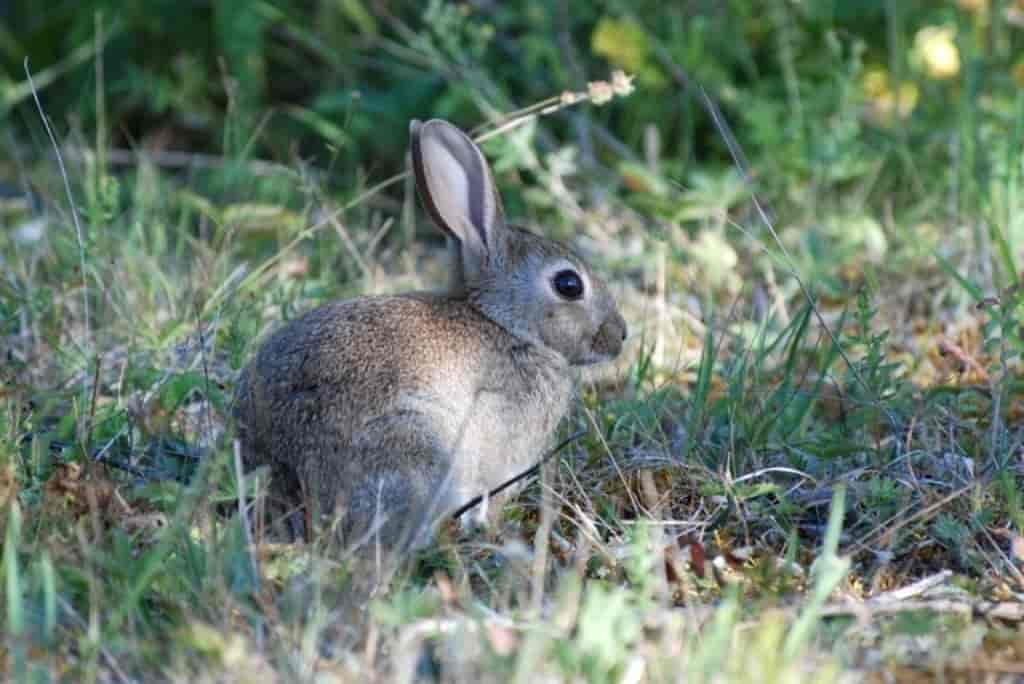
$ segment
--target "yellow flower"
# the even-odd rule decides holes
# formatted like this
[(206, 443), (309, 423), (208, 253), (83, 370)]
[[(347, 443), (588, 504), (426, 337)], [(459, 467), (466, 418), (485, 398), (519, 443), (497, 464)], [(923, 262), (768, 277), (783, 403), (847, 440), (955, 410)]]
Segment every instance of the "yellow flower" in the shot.
[(919, 93), (917, 85), (910, 81), (903, 81), (894, 89), (894, 84), (890, 82), (888, 71), (881, 67), (873, 67), (866, 70), (861, 81), (861, 88), (868, 102), (868, 115), (877, 123), (884, 125), (890, 125), (896, 118), (905, 119), (912, 113), (918, 101)]
[(915, 36), (912, 58), (924, 71), (929, 77), (939, 80), (949, 79), (958, 75), (960, 70), (960, 58), (958, 49), (954, 41), (955, 35), (955, 29), (951, 26), (931, 26), (920, 29)]
[(889, 84), (888, 73), (886, 69), (879, 67), (866, 69), (861, 81), (862, 89), (865, 95), (869, 98), (874, 99), (879, 97), (890, 90)]

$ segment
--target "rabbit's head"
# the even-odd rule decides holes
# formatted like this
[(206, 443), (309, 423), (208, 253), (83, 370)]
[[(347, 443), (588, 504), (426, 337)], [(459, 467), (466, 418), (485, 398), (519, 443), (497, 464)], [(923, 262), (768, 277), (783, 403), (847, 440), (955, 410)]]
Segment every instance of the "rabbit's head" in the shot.
[(562, 244), (505, 223), (502, 206), (487, 163), (476, 144), (458, 128), (440, 119), (423, 123), (414, 120), (411, 126), (413, 168), (419, 195), (432, 220), (448, 236), (452, 260), (450, 296), (466, 298), (490, 319), (523, 341), (556, 352), (572, 365), (584, 365), (608, 360), (620, 354), (627, 327), (606, 284), (589, 269), (582, 259)]

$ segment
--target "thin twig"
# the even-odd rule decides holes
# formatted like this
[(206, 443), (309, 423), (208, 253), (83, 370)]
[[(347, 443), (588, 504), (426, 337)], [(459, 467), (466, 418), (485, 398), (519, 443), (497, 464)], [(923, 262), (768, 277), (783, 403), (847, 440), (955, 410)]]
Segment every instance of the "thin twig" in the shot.
[(905, 601), (911, 598), (919, 596), (944, 583), (954, 574), (949, 570), (943, 570), (938, 573), (922, 579), (909, 585), (879, 595), (872, 598), (871, 603), (876, 604), (886, 603), (898, 601)]
[(922, 611), (941, 613), (949, 613), (967, 616), (1020, 622), (1024, 621), (1024, 602), (1001, 602), (937, 599), (935, 600), (901, 601), (856, 603), (852, 602), (825, 606), (820, 611), (821, 617), (836, 617), (849, 615), (869, 618), (881, 615), (888, 615)]
[(86, 269), (86, 250), (82, 230), (75, 205), (69, 179), (61, 152), (54, 133), (40, 101), (29, 66), (29, 60), (27, 56), (24, 60), (24, 68), (38, 112), (56, 155), (75, 228), (79, 252), (80, 266), (83, 288), (84, 320), (87, 346), (91, 349), (92, 345), (92, 340), (88, 291), (88, 283)]
[(869, 386), (840, 343), (835, 333), (824, 319), (810, 290), (796, 271), (795, 262), (785, 245), (775, 230), (774, 223), (765, 210), (755, 190), (741, 151), (728, 125), (715, 105), (702, 86), (698, 87), (701, 98), (714, 124), (721, 134), (733, 160), (750, 190), (750, 195), (754, 208), (792, 271), (792, 275), (822, 328), (825, 332), (856, 381), (868, 394), (876, 399), (878, 406), (885, 415), (894, 429), (899, 426), (895, 417), (885, 404), (879, 400), (873, 389)]
[(586, 434), (588, 430), (584, 429), (575, 433), (561, 442), (541, 458), (536, 464), (494, 488), (485, 494), (475, 496), (451, 515), (451, 519), (456, 520), (469, 510), (478, 505), (486, 498), (492, 498), (517, 483), (538, 473), (542, 465), (567, 446)]

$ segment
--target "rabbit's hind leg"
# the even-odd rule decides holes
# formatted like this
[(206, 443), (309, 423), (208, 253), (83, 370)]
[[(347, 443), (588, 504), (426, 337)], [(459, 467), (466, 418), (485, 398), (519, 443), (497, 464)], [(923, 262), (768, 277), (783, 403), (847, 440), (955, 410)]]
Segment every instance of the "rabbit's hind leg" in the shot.
[(430, 468), (412, 474), (398, 470), (378, 471), (366, 477), (352, 489), (352, 494), (345, 511), (343, 525), (346, 546), (352, 549), (370, 550), (380, 548), (398, 553), (420, 548), (430, 543), (434, 534), (437, 521), (453, 508), (453, 490), (450, 469), (437, 467), (438, 459), (423, 459), (420, 463), (433, 461)]

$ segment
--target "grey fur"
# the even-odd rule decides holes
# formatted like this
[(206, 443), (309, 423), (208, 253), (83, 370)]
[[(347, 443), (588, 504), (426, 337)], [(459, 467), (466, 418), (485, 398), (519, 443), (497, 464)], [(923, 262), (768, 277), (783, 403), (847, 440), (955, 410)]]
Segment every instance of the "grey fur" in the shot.
[[(415, 176), (421, 197), (433, 220), (452, 243), (452, 275), (447, 293), (365, 297), (328, 304), (291, 321), (269, 337), (242, 373), (236, 392), (235, 411), (246, 467), (271, 466), (273, 496), (290, 505), (311, 504), (322, 514), (340, 514), (345, 543), (376, 542), (395, 551), (425, 542), (440, 517), (530, 466), (541, 456), (569, 404), (572, 392), (573, 367), (617, 357), (626, 334), (626, 325), (604, 283), (568, 248), (533, 233), (506, 225), (486, 161), (474, 143), (453, 125), (437, 120), (411, 126)], [(560, 298), (552, 288), (553, 274), (566, 269), (576, 270), (584, 282), (584, 297), (576, 302)]]

